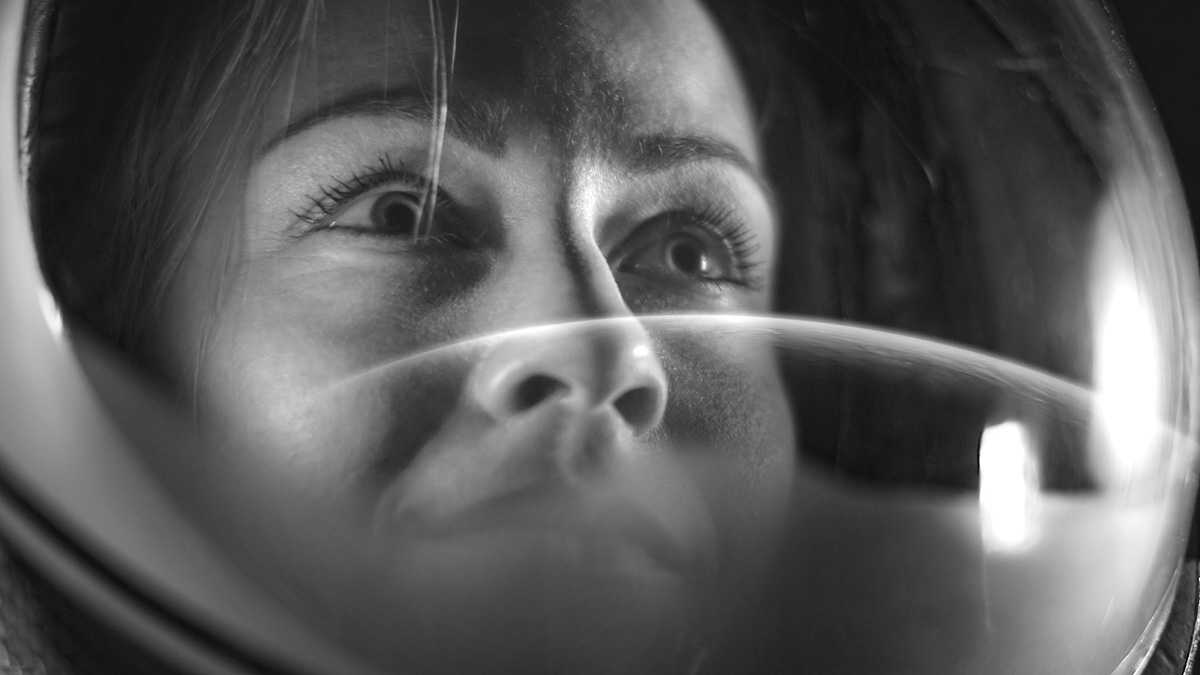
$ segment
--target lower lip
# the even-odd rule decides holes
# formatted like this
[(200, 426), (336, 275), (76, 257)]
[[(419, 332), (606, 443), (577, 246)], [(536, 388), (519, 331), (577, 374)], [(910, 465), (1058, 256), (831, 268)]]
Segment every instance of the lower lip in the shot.
[(414, 526), (408, 523), (401, 524), (399, 529), (407, 557), (417, 556), (428, 561), (442, 560), (447, 566), (479, 570), (481, 574), (492, 574), (515, 569), (564, 578), (640, 577), (682, 580), (688, 567), (682, 557), (667, 554), (665, 546), (645, 541), (646, 536), (588, 518), (561, 517), (562, 506), (557, 517), (547, 518), (544, 513), (555, 513), (555, 505), (546, 505), (533, 512), (523, 508), (514, 512), (496, 511), (479, 518), (460, 519), (442, 526)]

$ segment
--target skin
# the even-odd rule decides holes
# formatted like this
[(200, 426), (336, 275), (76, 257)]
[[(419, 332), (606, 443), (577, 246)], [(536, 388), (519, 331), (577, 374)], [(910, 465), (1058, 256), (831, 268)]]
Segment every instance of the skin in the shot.
[[(438, 173), (442, 198), (424, 243), (410, 237), (411, 212), (430, 169), (427, 92), (431, 58), (426, 2), (330, 2), (289, 76), (265, 96), (265, 133), (242, 193), (216, 198), (170, 292), (160, 340), (176, 378), (190, 383), (212, 450), (192, 460), (184, 491), (215, 525), (215, 532), (288, 601), (377, 664), (428, 669), (616, 671), (686, 668), (700, 658), (713, 612), (728, 612), (767, 552), (771, 528), (784, 506), (793, 468), (793, 429), (772, 353), (754, 336), (685, 330), (635, 318), (647, 314), (769, 311), (777, 225), (765, 182), (751, 108), (732, 59), (711, 17), (691, 0), (515, 3), (500, 15), (488, 3), (462, 2), (448, 129)], [(233, 239), (236, 252), (217, 312), (210, 311), (216, 264)], [(321, 199), (357, 177), (373, 184), (366, 192)], [(199, 153), (195, 172), (217, 170)], [(397, 207), (383, 219), (381, 199)]]

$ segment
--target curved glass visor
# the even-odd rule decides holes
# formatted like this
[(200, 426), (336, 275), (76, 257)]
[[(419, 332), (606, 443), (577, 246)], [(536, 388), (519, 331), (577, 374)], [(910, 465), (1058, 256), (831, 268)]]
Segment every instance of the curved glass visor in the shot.
[(5, 534), (66, 595), (165, 663), (220, 672), (248, 667), (303, 672), (790, 672), (1142, 672), (1171, 606), (1195, 495), (1196, 265), (1179, 189), (1149, 106), (1102, 10), (1081, 0), (1003, 7), (983, 0), (757, 3), (711, 1), (510, 3), (352, 0), (335, 3), (59, 3), (25, 21), (27, 61), (37, 83), (24, 114), (28, 141), (1, 177), (15, 196), (4, 216), (3, 311), (11, 316), (0, 375), (11, 395), (0, 408)]

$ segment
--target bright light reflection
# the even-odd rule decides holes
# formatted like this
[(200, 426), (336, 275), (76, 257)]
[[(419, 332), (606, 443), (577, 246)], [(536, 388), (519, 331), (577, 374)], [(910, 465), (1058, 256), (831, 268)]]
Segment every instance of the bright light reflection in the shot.
[(1160, 356), (1151, 314), (1132, 280), (1123, 274), (1114, 280), (1103, 302), (1098, 326), (1095, 369), (1097, 402), (1096, 421), (1108, 450), (1106, 457), (1108, 478), (1125, 482), (1135, 478), (1147, 468), (1157, 429), (1160, 403)]
[(38, 289), (38, 303), (45, 322), (55, 339), (61, 339), (63, 336), (63, 331), (64, 327), (62, 315), (55, 299), (48, 289), (42, 287)]
[(1012, 420), (986, 428), (981, 437), (979, 453), (979, 495), (982, 539), (985, 547), (988, 551), (1009, 552), (1024, 550), (1033, 542), (1036, 536), (1034, 519), (1039, 490), (1039, 477), (1028, 434), (1022, 425)]

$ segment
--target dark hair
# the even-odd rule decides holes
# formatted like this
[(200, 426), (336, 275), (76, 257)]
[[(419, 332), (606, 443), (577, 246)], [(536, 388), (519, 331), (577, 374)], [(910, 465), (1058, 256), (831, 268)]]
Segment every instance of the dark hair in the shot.
[(286, 54), (301, 34), (307, 11), (302, 3), (239, 2), (227, 0), (162, 3), (136, 0), (122, 3), (61, 2), (58, 6), (47, 76), (37, 110), (40, 119), (33, 174), (36, 231), (44, 274), (69, 312), (134, 356), (145, 347), (145, 329), (193, 238), (205, 204), (188, 203), (179, 185), (198, 178), (186, 169), (200, 148), (200, 140), (215, 123), (236, 131), (223, 137), (218, 147), (203, 148), (228, 170), (210, 172), (200, 193), (208, 196), (232, 187), (245, 160), (244, 144), (259, 122), (255, 102), (220, 94), (234, 82), (255, 92), (267, 88), (278, 75)]

